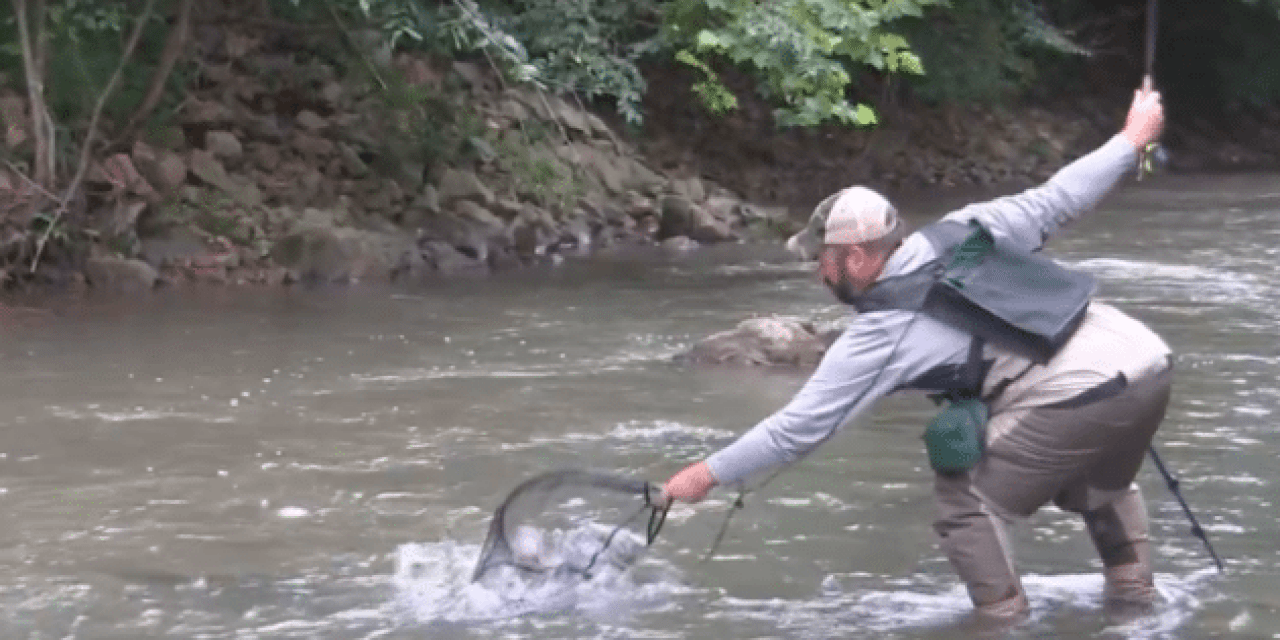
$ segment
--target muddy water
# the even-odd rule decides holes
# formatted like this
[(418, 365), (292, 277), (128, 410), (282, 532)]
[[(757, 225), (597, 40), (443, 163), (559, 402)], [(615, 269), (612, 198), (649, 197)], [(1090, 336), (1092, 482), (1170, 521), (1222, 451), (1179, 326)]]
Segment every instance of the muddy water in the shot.
[[(754, 314), (836, 313), (810, 272), (773, 250), (737, 247), (686, 256), (618, 255), (547, 271), (394, 290), (168, 293), (146, 301), (80, 303), (45, 315), (5, 316), (0, 340), (0, 638), (730, 638), (946, 638), (966, 635), (967, 599), (932, 540), (930, 483), (918, 435), (931, 406), (920, 399), (889, 399), (880, 412), (747, 500), (713, 562), (699, 562), (733, 496), (719, 492), (698, 508), (677, 507), (659, 540), (631, 571), (519, 597), (467, 584), (491, 513), (507, 491), (530, 475), (558, 467), (589, 467), (659, 480), (726, 443), (787, 400), (804, 379), (798, 374), (682, 369), (667, 360), (690, 342)], [(1280, 177), (1171, 178), (1130, 186), (1053, 247), (1057, 256), (1101, 276), (1104, 295), (1157, 329), (1177, 351), (1180, 377), (1158, 444), (1230, 570), (1219, 577), (1152, 467), (1139, 477), (1149, 498), (1162, 601), (1155, 615), (1115, 626), (1100, 612), (1098, 564), (1077, 520), (1048, 509), (1017, 530), (1015, 541), (1035, 615), (1015, 636), (1280, 638), (1280, 528), (1277, 524), (1280, 384)]]

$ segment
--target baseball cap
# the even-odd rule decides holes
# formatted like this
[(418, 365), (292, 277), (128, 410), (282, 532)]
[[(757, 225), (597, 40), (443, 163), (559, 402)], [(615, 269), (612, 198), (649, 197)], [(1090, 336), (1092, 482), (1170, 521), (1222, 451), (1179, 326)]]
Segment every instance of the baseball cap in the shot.
[(895, 231), (900, 223), (897, 211), (887, 199), (873, 190), (860, 186), (853, 186), (842, 190), (824, 199), (815, 209), (806, 227), (788, 239), (786, 246), (788, 250), (805, 260), (815, 259), (823, 244), (855, 244), (872, 241), (886, 236)]

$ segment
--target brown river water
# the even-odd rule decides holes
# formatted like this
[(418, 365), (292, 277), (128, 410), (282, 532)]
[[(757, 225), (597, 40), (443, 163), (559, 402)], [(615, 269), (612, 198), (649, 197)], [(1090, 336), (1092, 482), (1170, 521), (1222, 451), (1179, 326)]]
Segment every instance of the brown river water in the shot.
[[(592, 468), (658, 481), (713, 451), (784, 403), (804, 380), (804, 373), (684, 368), (669, 358), (692, 342), (753, 315), (838, 313), (808, 266), (788, 262), (778, 247), (734, 246), (692, 253), (600, 256), (542, 270), (396, 289), (162, 292), (144, 300), (51, 303), (54, 313), (0, 319), (0, 638), (966, 638), (968, 601), (932, 537), (931, 481), (919, 436), (932, 404), (921, 398), (894, 398), (747, 501), (712, 562), (700, 562), (734, 495), (718, 491), (699, 506), (677, 505), (659, 538), (633, 569), (519, 597), (469, 582), (492, 511), (522, 479), (557, 467)], [(1078, 519), (1048, 508), (1014, 532), (1034, 615), (1010, 637), (1280, 638), (1280, 432), (1280, 176), (1203, 176), (1132, 183), (1050, 247), (1056, 257), (1100, 276), (1103, 296), (1153, 326), (1176, 349), (1179, 378), (1157, 445), (1229, 569), (1219, 576), (1152, 464), (1138, 476), (1149, 501), (1161, 602), (1153, 615), (1117, 625), (1101, 613), (1099, 565)]]

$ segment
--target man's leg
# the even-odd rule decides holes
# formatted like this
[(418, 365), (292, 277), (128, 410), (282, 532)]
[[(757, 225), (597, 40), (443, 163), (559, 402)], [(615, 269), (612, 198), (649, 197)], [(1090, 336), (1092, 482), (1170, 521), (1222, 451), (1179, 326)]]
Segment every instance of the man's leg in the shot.
[(1152, 567), (1147, 514), (1140, 489), (1135, 486), (1125, 496), (1104, 507), (1083, 514), (1090, 535), (1104, 565), (1105, 586), (1103, 599), (1112, 602), (1152, 604), (1156, 596)]
[(1029, 606), (1014, 564), (1013, 550), (1003, 519), (984, 504), (972, 490), (969, 473), (952, 476), (936, 475), (935, 480), (935, 495), (939, 516), (934, 527), (941, 539), (941, 546), (955, 570), (965, 584), (975, 608), (981, 616), (1004, 620), (1019, 618), (1028, 611)]
[(1013, 565), (1012, 549), (1003, 526), (1014, 518), (1029, 517), (1050, 500), (1085, 515), (1096, 545), (1107, 563), (1108, 593), (1132, 596), (1155, 592), (1150, 586), (1150, 554), (1142, 495), (1129, 489), (1167, 406), (1171, 380), (1168, 370), (1134, 381), (1117, 395), (1081, 406), (1006, 411), (993, 416), (988, 430), (994, 435), (981, 462), (967, 474), (935, 480), (935, 496), (940, 513), (934, 528), (942, 538), (942, 546), (978, 609), (1026, 608), (1026, 598)]

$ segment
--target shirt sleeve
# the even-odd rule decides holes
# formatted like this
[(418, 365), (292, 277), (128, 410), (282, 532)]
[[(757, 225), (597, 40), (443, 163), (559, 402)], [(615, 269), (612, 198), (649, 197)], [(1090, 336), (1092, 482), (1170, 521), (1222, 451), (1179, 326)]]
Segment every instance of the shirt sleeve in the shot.
[(900, 346), (902, 335), (910, 328), (912, 313), (895, 311), (858, 316), (829, 348), (815, 372), (790, 402), (783, 408), (759, 423), (733, 443), (709, 457), (707, 463), (720, 485), (735, 484), (757, 473), (795, 460), (817, 447), (849, 420), (863, 412), (900, 383), (907, 369), (894, 349)]
[(987, 202), (970, 205), (948, 215), (944, 219), (965, 222), (976, 219), (995, 234), (1002, 235), (1028, 250), (1037, 250), (1069, 223), (1094, 208), (1129, 171), (1137, 166), (1137, 150), (1124, 136), (1116, 135), (1103, 146), (1063, 168), (1044, 184), (1021, 193)]

